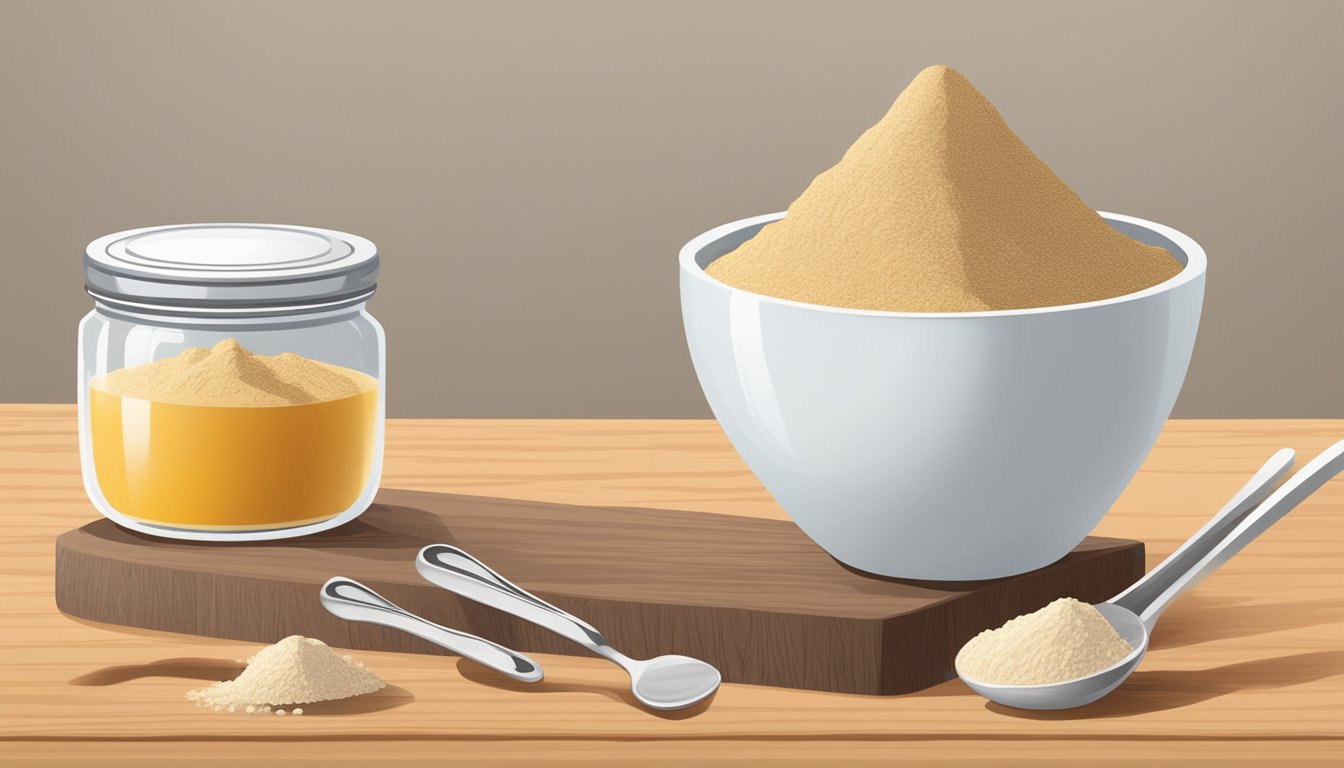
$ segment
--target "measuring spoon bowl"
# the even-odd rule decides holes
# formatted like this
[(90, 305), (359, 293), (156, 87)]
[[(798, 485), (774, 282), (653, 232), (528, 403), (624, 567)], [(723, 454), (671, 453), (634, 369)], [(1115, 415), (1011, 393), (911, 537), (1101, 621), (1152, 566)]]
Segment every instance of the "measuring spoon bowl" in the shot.
[(1149, 643), (1149, 633), (1142, 620), (1126, 608), (1108, 603), (1094, 606), (1133, 650), (1124, 658), (1105, 670), (1083, 677), (1060, 682), (1030, 685), (995, 684), (976, 680), (963, 672), (958, 662), (956, 666), (958, 676), (976, 692), (995, 703), (1014, 708), (1038, 710), (1053, 710), (1074, 708), (1089, 704), (1107, 695), (1127, 679), (1144, 657)]

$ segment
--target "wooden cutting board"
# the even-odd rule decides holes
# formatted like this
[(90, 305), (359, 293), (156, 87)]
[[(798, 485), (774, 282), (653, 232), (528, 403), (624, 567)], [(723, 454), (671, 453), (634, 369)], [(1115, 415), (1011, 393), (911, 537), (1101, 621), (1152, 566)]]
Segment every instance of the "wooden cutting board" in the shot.
[(680, 511), (586, 507), (385, 489), (365, 515), (343, 527), (300, 539), (254, 543), (198, 543), (157, 539), (100, 520), (57, 537), (55, 601), (62, 612), (85, 619), (135, 627), (267, 643), (298, 633), (344, 648), (446, 654), (439, 647), (384, 627), (346, 622), (330, 615), (318, 604), (318, 586), (335, 574), (360, 580), (401, 606), (441, 624), (470, 631), (524, 652), (587, 654), (576, 645), (498, 611), (459, 598), (418, 578), (413, 557), (426, 544), (440, 542), (461, 546), (519, 585), (598, 626), (616, 648), (639, 659), (672, 652), (704, 659), (718, 667), (728, 682), (867, 694), (897, 694), (918, 690), (952, 678), (954, 653), (974, 634), (1066, 595), (1093, 602), (1109, 598), (1143, 574), (1144, 546), (1136, 541), (1091, 537), (1059, 562), (1027, 574), (994, 581), (945, 583), (904, 581), (859, 574), (836, 562), (789, 522)]

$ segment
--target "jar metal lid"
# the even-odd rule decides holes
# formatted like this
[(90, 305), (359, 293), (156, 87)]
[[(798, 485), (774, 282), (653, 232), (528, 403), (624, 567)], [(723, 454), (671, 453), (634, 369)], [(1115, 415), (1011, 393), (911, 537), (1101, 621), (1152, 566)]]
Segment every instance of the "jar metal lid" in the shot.
[(97, 300), (140, 310), (219, 312), (284, 311), (338, 306), (365, 300), (375, 291), (378, 260), (376, 246), (367, 239), (339, 231), (297, 226), (262, 224), (216, 223), (163, 226), (129, 230), (100, 237), (89, 244), (84, 256), (85, 288)]

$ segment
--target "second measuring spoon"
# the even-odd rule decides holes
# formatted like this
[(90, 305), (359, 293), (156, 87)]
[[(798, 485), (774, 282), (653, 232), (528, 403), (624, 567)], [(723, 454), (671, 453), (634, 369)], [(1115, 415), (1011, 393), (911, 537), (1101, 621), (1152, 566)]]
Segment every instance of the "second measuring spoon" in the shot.
[(377, 624), (401, 630), (471, 659), (519, 681), (531, 683), (542, 679), (543, 671), (533, 660), (503, 646), (473, 635), (436, 624), (403, 609), (364, 585), (346, 577), (337, 576), (330, 579), (321, 587), (320, 601), (327, 610), (338, 617), (353, 621)]
[(613, 648), (599, 631), (591, 625), (515, 585), (461, 549), (445, 544), (424, 547), (417, 556), (416, 567), (421, 576), (432, 583), (462, 596), (511, 614), (550, 630), (618, 664), (630, 675), (632, 693), (644, 706), (660, 710), (675, 710), (689, 707), (707, 698), (718, 689), (721, 679), (720, 671), (704, 661), (680, 655), (665, 655), (646, 660), (632, 659)]

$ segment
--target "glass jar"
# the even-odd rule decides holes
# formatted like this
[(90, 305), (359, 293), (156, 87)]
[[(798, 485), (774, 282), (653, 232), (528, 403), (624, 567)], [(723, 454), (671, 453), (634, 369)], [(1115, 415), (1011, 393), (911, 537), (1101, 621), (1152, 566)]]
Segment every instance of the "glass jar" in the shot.
[(81, 470), (87, 495), (101, 513), (125, 528), (162, 537), (221, 541), (289, 538), (331, 528), (357, 517), (372, 503), (381, 475), (385, 402), (385, 349), (383, 329), (364, 307), (374, 291), (379, 258), (372, 242), (346, 233), (305, 227), (246, 224), (201, 224), (131, 230), (102, 237), (88, 245), (84, 261), (86, 288), (95, 304), (78, 329), (78, 400)]

